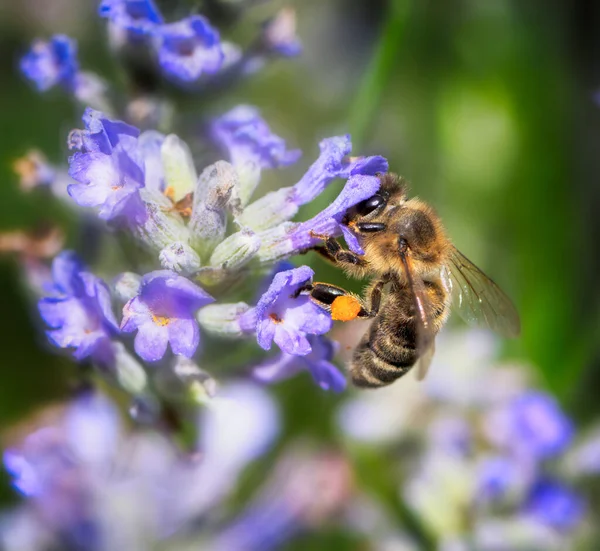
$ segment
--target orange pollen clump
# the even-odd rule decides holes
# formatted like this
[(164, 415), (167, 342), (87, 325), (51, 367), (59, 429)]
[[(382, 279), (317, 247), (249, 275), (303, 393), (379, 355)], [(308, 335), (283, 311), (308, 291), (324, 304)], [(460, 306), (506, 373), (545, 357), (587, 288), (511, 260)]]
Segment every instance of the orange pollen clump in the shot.
[(331, 316), (333, 320), (340, 321), (350, 321), (356, 319), (362, 308), (358, 299), (350, 295), (344, 295), (336, 298), (331, 305)]
[(270, 312), (269, 317), (274, 323), (281, 323), (283, 320), (275, 313), (271, 313)]
[(169, 324), (171, 320), (170, 318), (164, 316), (160, 316), (152, 315), (152, 319), (154, 323), (160, 326), (165, 326)]
[(172, 186), (167, 186), (163, 193), (165, 196), (173, 202), (175, 201), (175, 188)]

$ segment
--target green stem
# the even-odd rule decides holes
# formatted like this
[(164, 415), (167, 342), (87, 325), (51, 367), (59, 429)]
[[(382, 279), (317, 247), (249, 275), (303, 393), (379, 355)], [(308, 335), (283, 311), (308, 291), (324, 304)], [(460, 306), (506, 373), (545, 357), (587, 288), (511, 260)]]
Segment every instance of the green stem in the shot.
[(410, 5), (410, 0), (389, 0), (389, 6), (380, 38), (372, 58), (368, 66), (350, 110), (350, 127), (355, 151), (359, 151), (368, 139), (378, 110), (381, 97), (389, 79), (390, 75), (396, 66), (408, 13)]

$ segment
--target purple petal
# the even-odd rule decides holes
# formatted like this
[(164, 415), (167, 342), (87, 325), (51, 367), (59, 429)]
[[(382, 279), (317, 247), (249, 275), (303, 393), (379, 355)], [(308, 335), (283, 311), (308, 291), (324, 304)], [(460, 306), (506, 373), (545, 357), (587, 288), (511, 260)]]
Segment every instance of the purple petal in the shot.
[(293, 330), (287, 327), (283, 324), (275, 325), (275, 333), (273, 339), (282, 351), (292, 355), (301, 356), (308, 355), (311, 351), (311, 347), (309, 342), (304, 333)]
[(173, 353), (190, 358), (194, 355), (199, 343), (199, 329), (195, 320), (179, 319), (173, 319), (168, 325), (168, 330), (169, 340)]
[(268, 319), (259, 319), (256, 329), (257, 337), (257, 341), (260, 347), (265, 350), (269, 350), (271, 348), (276, 329), (273, 321), (267, 318)]
[(306, 297), (306, 304), (289, 310), (285, 317), (286, 322), (294, 320), (293, 322), (299, 330), (315, 335), (320, 335), (328, 332), (331, 328), (333, 323), (329, 314), (314, 304)]
[(169, 339), (169, 332), (167, 326), (161, 326), (150, 321), (145, 323), (138, 328), (138, 332), (134, 341), (134, 347), (137, 354), (146, 361), (153, 362), (160, 360), (164, 355), (166, 351)]
[(350, 228), (342, 224), (339, 225), (341, 230), (349, 249), (354, 252), (360, 255), (364, 255), (364, 251), (360, 244), (356, 235)]
[(248, 162), (255, 163), (262, 168), (276, 168), (288, 165), (297, 161), (301, 154), (300, 150), (287, 150), (285, 140), (272, 133), (269, 127), (256, 108), (246, 105), (239, 105), (213, 121), (210, 127), (210, 135), (216, 143), (228, 153), (230, 161), (235, 165), (242, 165)]
[(324, 360), (316, 362), (309, 362), (309, 369), (314, 380), (323, 390), (330, 390), (334, 392), (340, 392), (344, 390), (346, 386), (346, 379), (336, 366), (329, 362)]
[(73, 282), (74, 275), (83, 270), (82, 264), (75, 253), (72, 251), (63, 251), (53, 260), (52, 267), (52, 277), (54, 281), (54, 288), (62, 293), (69, 294), (74, 293)]
[(139, 296), (137, 296), (127, 302), (123, 308), (123, 317), (120, 326), (121, 331), (126, 332), (133, 332), (138, 327), (152, 320), (152, 315), (147, 306), (140, 300)]
[(99, 7), (99, 15), (110, 19), (117, 26), (125, 29), (138, 35), (143, 35), (151, 33), (157, 26), (163, 22), (162, 16), (152, 0), (103, 0)]
[(303, 367), (302, 362), (295, 356), (283, 353), (281, 353), (276, 356), (268, 359), (259, 364), (252, 369), (252, 375), (254, 379), (266, 383), (272, 383), (287, 379), (297, 374)]
[(215, 73), (221, 68), (224, 57), (218, 33), (209, 23), (207, 19), (201, 16), (195, 15), (181, 21), (160, 27), (160, 38), (161, 42), (158, 53), (159, 62), (165, 73), (187, 82), (196, 80), (204, 73)]

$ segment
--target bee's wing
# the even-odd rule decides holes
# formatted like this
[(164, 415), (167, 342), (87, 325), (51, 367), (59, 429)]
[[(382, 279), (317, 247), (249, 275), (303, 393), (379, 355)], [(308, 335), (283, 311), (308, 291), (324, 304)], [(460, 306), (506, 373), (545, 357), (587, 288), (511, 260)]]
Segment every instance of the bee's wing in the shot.
[(469, 324), (491, 329), (500, 334), (507, 337), (517, 337), (520, 332), (520, 323), (519, 316), (512, 302), (496, 284), (455, 248), (452, 248), (446, 268), (445, 282), (451, 292), (453, 309)]
[(416, 379), (419, 381), (423, 380), (426, 376), (428, 372), (434, 356), (435, 348), (435, 341), (433, 340), (430, 345), (423, 353), (419, 359), (416, 365)]
[(421, 278), (414, 275), (410, 258), (403, 254), (401, 255), (406, 277), (413, 300), (416, 322), (416, 346), (419, 357), (419, 367), (417, 377), (420, 380), (424, 378), (426, 374), (433, 355), (435, 332), (434, 326), (429, 313), (431, 309), (427, 296), (425, 286)]

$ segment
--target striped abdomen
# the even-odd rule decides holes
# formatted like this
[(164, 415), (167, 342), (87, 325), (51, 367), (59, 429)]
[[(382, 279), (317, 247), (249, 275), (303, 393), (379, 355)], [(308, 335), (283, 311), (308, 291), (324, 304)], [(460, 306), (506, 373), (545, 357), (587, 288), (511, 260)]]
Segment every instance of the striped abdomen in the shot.
[[(388, 385), (408, 372), (420, 357), (417, 348), (417, 324), (414, 315), (413, 300), (407, 288), (403, 288), (389, 294), (370, 328), (363, 337), (355, 350), (350, 367), (351, 380), (356, 386), (374, 388)], [(426, 282), (427, 289), (430, 300), (430, 308), (429, 315), (437, 332), (446, 316), (446, 294), (441, 284)]]

